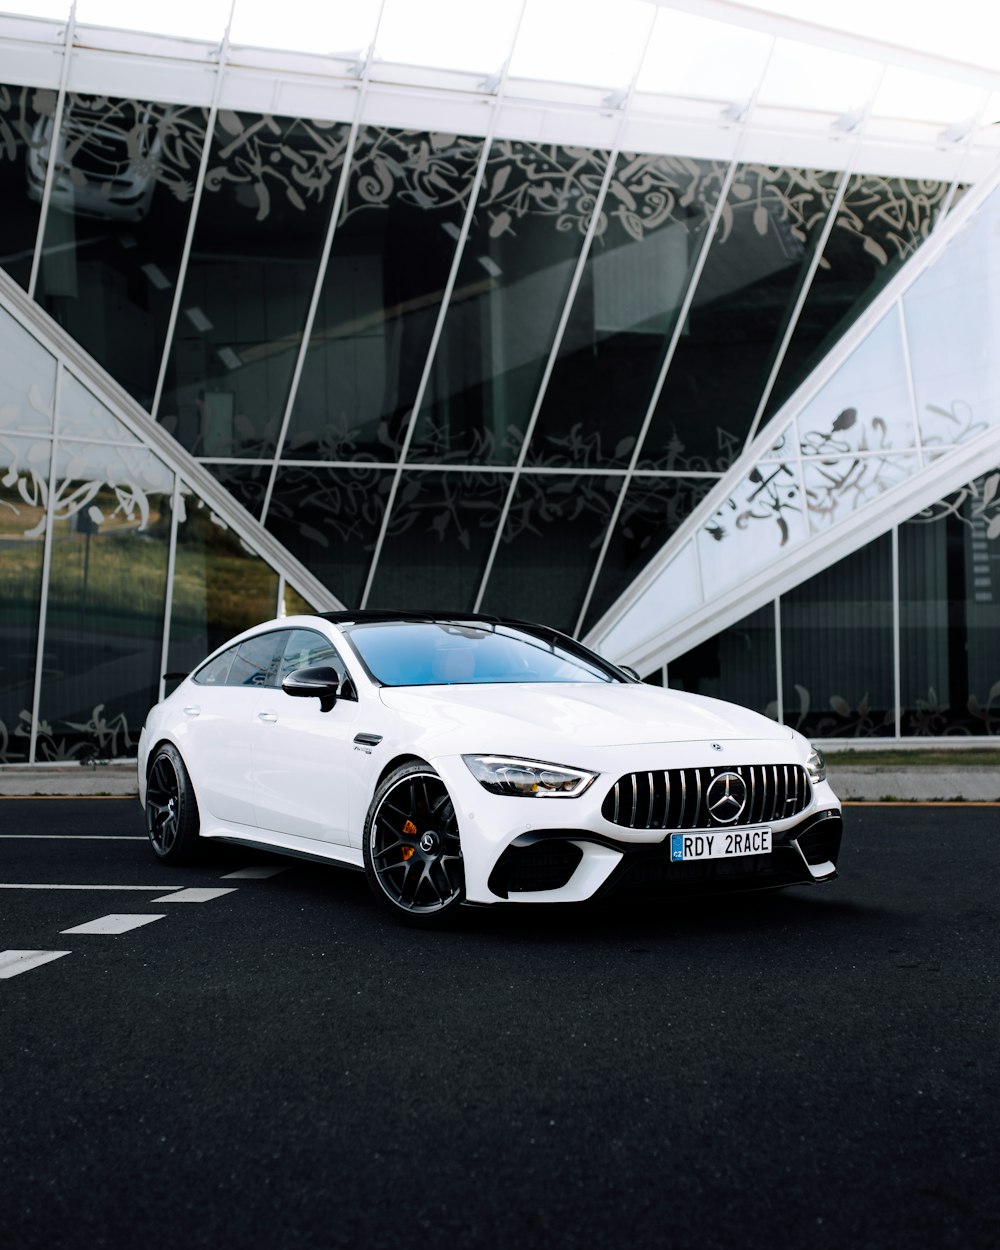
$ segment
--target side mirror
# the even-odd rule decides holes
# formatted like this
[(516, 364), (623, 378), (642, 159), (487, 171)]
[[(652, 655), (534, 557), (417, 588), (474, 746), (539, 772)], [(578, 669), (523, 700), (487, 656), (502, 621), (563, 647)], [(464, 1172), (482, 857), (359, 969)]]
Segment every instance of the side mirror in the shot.
[(336, 669), (329, 666), (303, 667), (287, 675), (282, 682), (282, 690), (292, 697), (316, 697), (320, 699), (322, 712), (331, 711), (341, 693), (341, 678)]

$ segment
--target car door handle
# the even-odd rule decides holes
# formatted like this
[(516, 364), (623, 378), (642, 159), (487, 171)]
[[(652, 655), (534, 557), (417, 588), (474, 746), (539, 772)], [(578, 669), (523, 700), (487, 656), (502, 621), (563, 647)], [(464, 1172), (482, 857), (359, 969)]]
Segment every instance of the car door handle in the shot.
[(185, 715), (194, 717), (200, 715), (200, 707), (196, 706), (186, 706), (183, 710)]
[(258, 719), (263, 722), (268, 723), (277, 723), (278, 717), (276, 713), (268, 711), (263, 711), (258, 713)]

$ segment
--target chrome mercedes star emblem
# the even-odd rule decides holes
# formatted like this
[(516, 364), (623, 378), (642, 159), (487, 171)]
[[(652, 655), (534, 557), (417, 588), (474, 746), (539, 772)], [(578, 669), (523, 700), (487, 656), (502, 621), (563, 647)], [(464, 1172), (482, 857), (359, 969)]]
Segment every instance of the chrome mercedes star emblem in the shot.
[(724, 772), (715, 777), (708, 788), (706, 797), (709, 813), (717, 823), (730, 824), (736, 821), (745, 809), (747, 798), (747, 786), (742, 777), (734, 772)]

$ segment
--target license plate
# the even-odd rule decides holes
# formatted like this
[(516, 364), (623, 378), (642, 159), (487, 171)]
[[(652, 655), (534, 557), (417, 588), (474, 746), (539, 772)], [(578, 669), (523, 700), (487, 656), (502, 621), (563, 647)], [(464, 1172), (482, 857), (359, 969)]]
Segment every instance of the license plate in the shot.
[(670, 858), (672, 862), (726, 858), (771, 852), (771, 829), (742, 829), (738, 830), (719, 830), (708, 833), (672, 833)]

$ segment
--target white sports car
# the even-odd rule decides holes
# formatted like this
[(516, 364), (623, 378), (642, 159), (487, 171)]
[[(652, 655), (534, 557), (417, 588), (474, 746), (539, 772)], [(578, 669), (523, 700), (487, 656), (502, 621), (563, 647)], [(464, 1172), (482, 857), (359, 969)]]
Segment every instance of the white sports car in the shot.
[(167, 865), (187, 860), (209, 839), (363, 868), (376, 898), (410, 922), (434, 922), (463, 904), (580, 902), (632, 891), (665, 893), (757, 889), (833, 879), (842, 833), (840, 805), (829, 786), (822, 756), (797, 732), (729, 703), (652, 687), (550, 628), (486, 616), (362, 611), (285, 617), (248, 630), (214, 653), (149, 713), (139, 744), (139, 786), (152, 850)]

